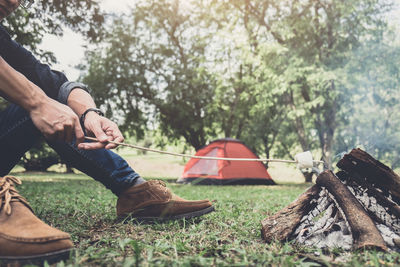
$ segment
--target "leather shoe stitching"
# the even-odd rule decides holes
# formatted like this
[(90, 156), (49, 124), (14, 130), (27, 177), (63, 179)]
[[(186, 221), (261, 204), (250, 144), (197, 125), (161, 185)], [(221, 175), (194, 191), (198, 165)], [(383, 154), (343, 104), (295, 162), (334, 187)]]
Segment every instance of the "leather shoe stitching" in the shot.
[(38, 243), (43, 243), (51, 241), (55, 241), (64, 239), (68, 239), (70, 238), (69, 235), (58, 236), (48, 237), (27, 238), (19, 237), (15, 237), (7, 235), (3, 233), (0, 233), (0, 237), (4, 237), (3, 238), (8, 240), (21, 242), (28, 243), (35, 243), (40, 242)]

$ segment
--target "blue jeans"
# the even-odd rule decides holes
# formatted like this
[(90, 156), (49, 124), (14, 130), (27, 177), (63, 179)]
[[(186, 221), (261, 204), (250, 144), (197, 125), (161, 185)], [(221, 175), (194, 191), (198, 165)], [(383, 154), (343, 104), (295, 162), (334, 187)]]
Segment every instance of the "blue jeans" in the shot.
[[(65, 162), (105, 185), (109, 189), (118, 196), (124, 190), (142, 180), (138, 174), (129, 166), (127, 162), (118, 155), (106, 149), (90, 150), (79, 150), (73, 143), (57, 142), (48, 142), (50, 146), (54, 149)], [(19, 161), (24, 154), (40, 139), (41, 135), (39, 131), (34, 125), (27, 112), (19, 106), (12, 104), (4, 110), (0, 112), (0, 176), (7, 175), (11, 170)]]

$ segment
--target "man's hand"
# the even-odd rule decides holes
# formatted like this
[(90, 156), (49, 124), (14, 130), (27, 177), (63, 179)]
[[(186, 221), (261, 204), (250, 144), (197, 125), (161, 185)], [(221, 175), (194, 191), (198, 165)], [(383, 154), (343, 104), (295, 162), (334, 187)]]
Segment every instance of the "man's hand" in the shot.
[(84, 149), (89, 150), (103, 148), (108, 149), (112, 149), (118, 146), (116, 144), (108, 143), (108, 141), (113, 141), (121, 143), (124, 139), (117, 125), (113, 122), (106, 118), (101, 116), (94, 112), (88, 112), (85, 118), (85, 122), (84, 123), (87, 134), (90, 136), (96, 137), (100, 142), (84, 143), (80, 143), (78, 146), (79, 149)]
[(69, 107), (58, 102), (46, 96), (42, 89), (35, 85), (24, 76), (11, 67), (1, 56), (0, 58), (0, 95), (4, 96), (6, 99), (20, 106), (29, 112), (31, 118), (34, 124), (46, 139), (53, 140), (71, 142), (75, 134), (77, 143), (78, 144), (84, 141), (84, 136), (80, 125), (78, 117)]
[(42, 103), (36, 106), (30, 110), (30, 116), (33, 122), (38, 129), (43, 134), (46, 139), (54, 141), (59, 141), (72, 142), (74, 135), (76, 138), (76, 144), (78, 145), (84, 141), (84, 135), (80, 125), (78, 116), (73, 112), (71, 108), (56, 101), (50, 98), (46, 98)]

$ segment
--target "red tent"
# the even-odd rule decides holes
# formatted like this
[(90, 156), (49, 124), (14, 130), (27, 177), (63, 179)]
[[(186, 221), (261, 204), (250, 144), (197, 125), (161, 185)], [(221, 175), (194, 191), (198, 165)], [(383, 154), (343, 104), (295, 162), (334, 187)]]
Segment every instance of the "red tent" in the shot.
[[(182, 177), (176, 181), (180, 183), (207, 184), (221, 185), (246, 184), (268, 185), (275, 184), (268, 173), (265, 167), (261, 162), (253, 161), (234, 161), (191, 158), (185, 166)], [(213, 142), (197, 151), (196, 156), (218, 157), (233, 158), (258, 158), (245, 144), (238, 140), (226, 138), (213, 141)]]

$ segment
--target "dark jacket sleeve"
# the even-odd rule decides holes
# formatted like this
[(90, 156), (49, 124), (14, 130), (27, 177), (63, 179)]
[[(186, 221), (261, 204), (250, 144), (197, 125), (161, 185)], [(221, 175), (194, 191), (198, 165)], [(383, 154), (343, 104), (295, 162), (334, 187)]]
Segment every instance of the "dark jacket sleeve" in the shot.
[(57, 71), (51, 70), (49, 66), (38, 61), (31, 53), (16, 42), (12, 40), (4, 28), (0, 24), (0, 55), (9, 65), (22, 74), (28, 79), (39, 87), (50, 97), (54, 99), (57, 99), (60, 87), (66, 82), (68, 81), (66, 77), (63, 73)]
[(28, 51), (12, 39), (3, 26), (0, 25), (0, 56), (11, 66), (17, 71), (24, 75), (28, 79), (39, 87), (50, 97), (57, 100), (63, 104), (67, 104), (67, 100), (70, 92), (75, 88), (81, 88), (87, 91), (86, 85), (79, 83), (69, 82), (65, 75), (61, 72), (53, 70), (47, 65), (43, 64), (34, 57), (31, 52)]

